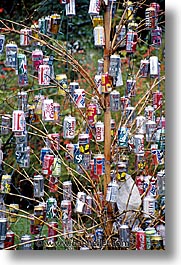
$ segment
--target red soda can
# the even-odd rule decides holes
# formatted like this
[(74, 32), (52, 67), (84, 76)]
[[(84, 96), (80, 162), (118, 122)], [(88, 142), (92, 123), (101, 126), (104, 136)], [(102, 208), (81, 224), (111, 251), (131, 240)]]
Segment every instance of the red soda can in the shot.
[(54, 237), (59, 233), (57, 231), (58, 227), (58, 223), (56, 222), (50, 222), (48, 225), (48, 237), (53, 237), (51, 238), (54, 242), (57, 241), (57, 237)]
[(102, 92), (103, 93), (108, 93), (112, 91), (112, 85), (111, 78), (108, 73), (103, 73), (101, 77)]
[(97, 108), (96, 104), (91, 103), (87, 105), (87, 116), (88, 122), (91, 127), (94, 127), (97, 120)]
[(45, 121), (54, 121), (54, 110), (53, 103), (53, 99), (44, 99), (42, 106), (42, 120)]
[(137, 32), (131, 31), (131, 29), (128, 33), (127, 31), (126, 38), (126, 52), (131, 53), (132, 53), (136, 52), (136, 48), (137, 44), (138, 36)]
[(99, 121), (95, 124), (96, 132), (96, 141), (99, 142), (103, 142), (104, 140), (104, 123), (100, 121)]
[(136, 176), (135, 183), (137, 187), (140, 194), (141, 196), (144, 192), (144, 179), (143, 175), (138, 175), (140, 176)]
[(45, 64), (43, 65), (44, 64), (40, 65), (39, 64), (38, 73), (38, 81), (39, 85), (49, 85), (50, 83), (50, 66)]
[[(14, 245), (14, 232), (10, 230), (8, 232), (7, 230), (6, 237), (6, 238), (4, 242), (4, 249), (8, 248)], [(11, 250), (13, 249), (15, 248), (11, 248)]]
[(44, 157), (44, 159), (42, 167), (42, 174), (47, 175), (52, 175), (52, 170), (54, 159), (54, 155), (46, 154)]
[(153, 105), (154, 109), (158, 109), (162, 107), (162, 102), (163, 96), (162, 92), (158, 91), (154, 92), (153, 93)]
[(146, 250), (146, 233), (142, 230), (138, 230), (136, 233), (136, 250)]
[(33, 70), (37, 72), (39, 67), (39, 66), (43, 64), (43, 52), (41, 50), (37, 49), (36, 48), (33, 52), (32, 50), (32, 66)]
[(95, 155), (93, 159), (94, 159), (94, 174), (99, 175), (104, 175), (105, 173), (105, 159), (103, 154), (99, 154)]
[(25, 119), (25, 115), (24, 111), (20, 110), (15, 110), (13, 111), (12, 124), (12, 131), (15, 132), (23, 132), (25, 129), (26, 123)]

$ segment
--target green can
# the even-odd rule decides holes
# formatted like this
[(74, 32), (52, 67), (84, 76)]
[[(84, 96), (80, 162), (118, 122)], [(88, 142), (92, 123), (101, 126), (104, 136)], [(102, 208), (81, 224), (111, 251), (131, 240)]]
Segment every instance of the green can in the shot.
[(151, 236), (155, 235), (156, 233), (156, 229), (153, 227), (148, 227), (145, 229), (146, 239), (146, 250), (150, 250), (151, 248)]
[(55, 198), (51, 197), (47, 199), (46, 204), (46, 218), (51, 219), (56, 217), (57, 215), (57, 202)]

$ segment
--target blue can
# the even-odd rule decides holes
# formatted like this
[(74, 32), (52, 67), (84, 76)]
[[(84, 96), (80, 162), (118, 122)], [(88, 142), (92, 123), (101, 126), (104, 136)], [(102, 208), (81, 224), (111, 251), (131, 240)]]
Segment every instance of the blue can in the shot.
[(123, 126), (119, 128), (118, 133), (118, 146), (123, 148), (127, 148), (128, 146), (128, 129), (127, 127), (123, 127)]
[(43, 164), (44, 158), (44, 157), (46, 154), (50, 154), (50, 149), (47, 147), (43, 147), (40, 152), (40, 159)]

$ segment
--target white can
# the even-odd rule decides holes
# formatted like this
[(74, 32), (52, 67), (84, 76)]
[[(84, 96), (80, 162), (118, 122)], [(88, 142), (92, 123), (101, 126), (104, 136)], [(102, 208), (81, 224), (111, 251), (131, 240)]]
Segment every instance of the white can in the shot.
[(151, 56), (149, 60), (150, 60), (150, 76), (151, 78), (155, 78), (158, 77), (159, 73), (159, 66), (158, 57), (156, 56)]
[(136, 119), (136, 130), (138, 134), (145, 134), (146, 133), (146, 129), (145, 125), (146, 119), (144, 116), (137, 116)]
[(101, 47), (105, 45), (105, 36), (104, 27), (102, 26), (96, 26), (93, 31), (94, 41), (94, 45), (97, 47)]
[(25, 115), (24, 111), (20, 110), (15, 110), (13, 111), (12, 120), (12, 131), (15, 132), (23, 132), (25, 129), (26, 123), (25, 119)]
[(68, 2), (65, 6), (66, 14), (66, 16), (75, 16), (76, 15), (75, 4), (75, 0), (70, 0), (69, 3)]
[(89, 9), (88, 11), (89, 15), (95, 16), (93, 15), (99, 15), (101, 2), (100, 0), (90, 0)]
[(42, 106), (42, 120), (45, 121), (54, 121), (54, 112), (53, 99), (44, 99)]
[(95, 124), (96, 134), (96, 141), (99, 142), (103, 142), (104, 140), (104, 123), (100, 121), (99, 121)]
[(143, 198), (143, 207), (144, 217), (150, 218), (150, 215), (154, 216), (155, 212), (155, 208), (156, 200), (154, 197), (150, 196), (147, 196)]
[(68, 116), (66, 116), (63, 123), (63, 138), (66, 139), (72, 139), (76, 136), (75, 135), (76, 119), (70, 115)]
[(38, 72), (38, 81), (39, 85), (49, 85), (50, 83), (50, 67), (51, 66), (47, 65), (43, 64), (45, 65), (39, 65)]
[(74, 91), (74, 95), (73, 99), (74, 97), (74, 102), (78, 108), (85, 108), (85, 90), (83, 89), (75, 89)]

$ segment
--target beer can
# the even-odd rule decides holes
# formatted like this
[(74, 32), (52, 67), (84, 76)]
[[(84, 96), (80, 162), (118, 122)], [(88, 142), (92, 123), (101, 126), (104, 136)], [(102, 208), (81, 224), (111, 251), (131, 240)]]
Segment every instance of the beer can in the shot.
[(156, 28), (151, 30), (151, 35), (152, 45), (157, 48), (159, 48), (161, 46), (162, 42), (162, 31), (161, 27), (156, 26), (158, 27)]
[(87, 106), (86, 112), (87, 118), (89, 124), (93, 129), (95, 126), (96, 121), (97, 123), (97, 108), (96, 104), (92, 103), (89, 103)]
[(157, 18), (156, 11), (154, 7), (149, 7), (145, 9), (145, 26), (147, 30), (154, 29), (157, 27)]
[(44, 177), (41, 175), (35, 175), (34, 178), (34, 184), (33, 182), (34, 188), (34, 197), (36, 198), (40, 198), (44, 196)]
[[(15, 235), (13, 231), (9, 230), (8, 230), (6, 234), (6, 238), (4, 242), (4, 249), (14, 246), (14, 239)], [(15, 248), (10, 248), (11, 250)]]
[(42, 120), (45, 121), (49, 122), (50, 121), (54, 121), (54, 112), (53, 99), (45, 99), (43, 100), (42, 109)]
[(124, 47), (126, 44), (126, 26), (124, 25), (122, 25), (121, 29), (117, 24), (116, 26), (116, 36), (117, 34), (116, 42), (119, 46), (120, 47)]
[(46, 154), (50, 154), (50, 150), (51, 152), (50, 148), (46, 147), (42, 147), (44, 148), (41, 148), (40, 155), (40, 159), (43, 164), (44, 158), (44, 157)]
[(55, 176), (60, 176), (61, 174), (61, 159), (58, 157), (54, 157), (54, 160), (52, 170), (52, 175)]
[(72, 201), (73, 197), (72, 192), (72, 182), (70, 181), (65, 181), (62, 183), (63, 193), (63, 200), (67, 200)]
[(146, 123), (146, 141), (149, 142), (154, 142), (155, 144), (156, 140), (156, 128), (157, 130), (156, 122), (152, 121), (153, 120), (148, 120)]
[(114, 181), (112, 181), (108, 184), (106, 196), (106, 201), (108, 202), (115, 203), (117, 201), (118, 195), (118, 189), (119, 187), (116, 181), (112, 180)]
[(94, 39), (94, 43), (95, 47), (103, 47), (105, 44), (105, 34), (104, 27), (100, 25), (99, 25), (95, 27), (94, 26), (93, 33)]
[(9, 134), (11, 125), (11, 115), (7, 114), (3, 115), (2, 114), (1, 127), (1, 135), (5, 135)]
[(39, 45), (39, 41), (40, 37), (39, 32), (39, 26), (37, 22), (34, 23), (33, 21), (33, 24), (31, 26), (31, 30), (32, 34), (31, 35), (31, 45), (35, 46)]
[(52, 175), (52, 171), (54, 159), (54, 155), (46, 154), (44, 157), (42, 168), (42, 174), (47, 175)]
[(102, 93), (108, 93), (112, 91), (112, 83), (111, 78), (108, 73), (103, 73), (101, 76)]
[(121, 106), (120, 102), (121, 104), (120, 99), (120, 95), (119, 91), (115, 90), (113, 90), (110, 94), (110, 105), (111, 111), (115, 112), (120, 111)]
[(38, 72), (38, 70), (39, 66), (43, 64), (43, 53), (40, 49), (36, 49), (32, 51), (32, 68), (34, 72)]
[(24, 153), (19, 153), (21, 154), (20, 158), (19, 155), (18, 153), (17, 162), (21, 168), (29, 168), (30, 166), (30, 146), (26, 146), (28, 147), (25, 147), (25, 149)]
[(159, 170), (161, 171), (157, 172), (157, 179), (158, 191), (158, 195), (165, 195), (165, 170)]
[(83, 214), (84, 212), (85, 205), (86, 199), (86, 193), (84, 192), (78, 192), (77, 195), (75, 208), (75, 212), (78, 213)]
[(30, 235), (26, 234), (24, 235), (22, 235), (21, 238), (21, 243), (22, 245), (20, 247), (21, 250), (32, 250), (32, 243), (28, 241), (31, 241), (32, 239)]
[(140, 195), (142, 195), (144, 192), (144, 179), (143, 175), (138, 175), (137, 177), (136, 175), (135, 182), (135, 183), (138, 189)]
[(94, 174), (98, 175), (101, 176), (99, 175), (104, 175), (105, 173), (105, 159), (103, 154), (96, 154), (96, 156), (95, 154), (93, 158), (94, 160)]
[(145, 163), (144, 153), (138, 153), (140, 154), (135, 154), (135, 170), (140, 170), (140, 171), (144, 170), (146, 164)]
[(58, 87), (58, 95), (60, 95), (65, 96), (66, 94), (67, 91), (68, 93), (68, 86), (67, 75), (65, 74), (59, 74), (55, 76), (56, 81), (59, 83), (60, 87)]
[(76, 118), (71, 116), (70, 114), (69, 116), (65, 116), (63, 124), (63, 138), (66, 139), (73, 139), (75, 136), (76, 122)]
[(26, 115), (27, 112), (28, 98), (27, 92), (21, 91), (20, 93), (19, 91), (17, 95), (18, 99), (18, 109), (24, 111)]
[(150, 56), (149, 60), (150, 62), (150, 76), (151, 78), (155, 78), (159, 76), (159, 64), (158, 57), (156, 56)]
[(144, 135), (142, 134), (138, 134), (134, 135), (134, 145), (135, 149), (134, 150), (135, 154), (142, 153), (144, 153)]
[(126, 87), (125, 96), (127, 97), (131, 97), (135, 96), (136, 90), (136, 80), (131, 78), (132, 79), (127, 79), (126, 82)]
[(1, 192), (6, 193), (10, 193), (11, 189), (11, 175), (5, 174), (3, 176), (2, 174), (1, 183)]
[(104, 140), (104, 123), (100, 121), (98, 121), (98, 123), (97, 121), (95, 125), (96, 133), (96, 137), (95, 137), (97, 142), (103, 142)]
[(46, 138), (46, 146), (52, 150), (55, 151), (56, 149), (56, 151), (60, 150), (60, 133), (50, 133), (52, 134), (48, 134)]
[(136, 250), (146, 250), (146, 236), (145, 231), (144, 231), (140, 229), (140, 231), (139, 229), (136, 233)]
[(137, 44), (138, 36), (137, 32), (131, 31), (131, 29), (128, 33), (127, 31), (126, 38), (126, 52), (128, 53), (132, 53), (136, 52), (136, 48)]
[(50, 26), (50, 32), (53, 34), (58, 34), (60, 25), (60, 15), (56, 14), (54, 14), (50, 16), (50, 21), (51, 19)]
[(70, 200), (62, 200), (61, 203), (62, 219), (62, 225), (64, 226), (67, 222), (71, 220), (72, 210), (72, 205)]
[(30, 45), (30, 41), (31, 37), (32, 34), (30, 29), (29, 29), (24, 28), (20, 30), (20, 46), (28, 46)]
[(51, 239), (48, 239), (46, 243), (45, 249), (48, 250), (56, 250), (56, 246), (55, 242)]
[(55, 122), (59, 122), (60, 120), (60, 104), (55, 102), (53, 102), (54, 114), (54, 120)]
[(150, 63), (149, 59), (142, 59), (140, 63), (140, 77), (145, 78), (147, 78), (149, 73), (149, 67)]
[(0, 54), (2, 54), (4, 49), (5, 37), (5, 35), (0, 34)]
[(91, 159), (90, 162), (90, 176), (92, 180), (97, 181), (99, 180), (99, 177), (95, 174), (94, 173), (94, 159)]
[(1, 218), (0, 216), (0, 242), (3, 241), (5, 241), (6, 237), (7, 229), (7, 219), (5, 218)]
[(153, 92), (153, 106), (155, 110), (160, 109), (162, 106), (162, 102), (163, 96), (162, 92), (158, 91), (154, 91), (156, 92)]
[(41, 115), (42, 114), (43, 102), (45, 98), (45, 96), (40, 94), (36, 95), (34, 97), (33, 103), (34, 101), (34, 113), (38, 115)]
[(101, 93), (102, 95), (102, 91), (101, 78), (101, 74), (98, 74), (94, 76), (94, 80), (98, 91), (100, 95)]
[(98, 62), (97, 70), (97, 74), (100, 75), (103, 73), (104, 67), (104, 61), (101, 57), (101, 59), (98, 59), (97, 64)]
[(56, 234), (57, 236), (58, 234), (58, 230), (57, 232), (58, 228), (58, 222), (49, 222), (48, 225), (48, 237), (53, 237), (51, 238), (55, 243), (57, 240)]
[(67, 144), (66, 145), (66, 149), (67, 151), (65, 153), (65, 159), (70, 162), (73, 161), (74, 153), (74, 144), (70, 143), (69, 143)]
[(48, 57), (43, 58), (43, 64), (41, 65), (49, 65), (50, 69), (50, 79), (54, 79), (55, 78), (54, 69), (53, 60), (54, 62), (54, 57), (55, 56), (51, 55)]
[(136, 132), (139, 134), (145, 134), (146, 132), (146, 128), (145, 124), (146, 120), (145, 116), (140, 116), (142, 115), (136, 117)]
[(39, 235), (38, 235), (33, 238), (37, 241), (34, 241), (34, 244), (33, 249), (36, 250), (43, 250), (44, 248), (44, 237)]
[(17, 216), (19, 209), (19, 204), (15, 204), (11, 203), (9, 206), (9, 208), (8, 221), (11, 223), (15, 223), (17, 220)]
[(153, 227), (148, 227), (145, 229), (146, 239), (146, 250), (150, 250), (151, 248), (151, 236), (156, 234), (156, 229)]
[(143, 214), (145, 218), (149, 218), (151, 214), (152, 217), (153, 215), (154, 217), (155, 213), (156, 199), (152, 196), (148, 195), (144, 197), (143, 200), (143, 210), (144, 214)]
[(144, 111), (144, 115), (147, 121), (148, 120), (155, 121), (155, 111), (153, 107), (149, 105), (150, 106), (145, 107)]
[(77, 82), (70, 82), (69, 85), (69, 92), (72, 98), (74, 97), (74, 91), (77, 89), (79, 89), (79, 83)]
[(123, 96), (120, 98), (121, 102), (121, 111), (122, 115), (124, 115), (127, 107), (130, 106), (130, 99), (124, 96)]
[(69, 0), (69, 1), (65, 6), (66, 16), (70, 16), (71, 17), (76, 15), (75, 2), (75, 0)]
[(11, 67), (12, 68), (17, 69), (17, 56), (18, 48), (16, 44), (14, 43), (10, 43), (6, 44), (6, 63), (5, 63), (7, 67)]
[(39, 32), (43, 34), (46, 34), (47, 32), (47, 25), (46, 21), (44, 17), (42, 17), (38, 19), (38, 24)]
[(92, 206), (93, 200), (91, 196), (89, 195), (86, 196), (85, 206), (84, 213), (87, 215), (91, 215), (92, 213)]
[(128, 146), (128, 133), (129, 131), (127, 127), (123, 127), (123, 126), (119, 128), (118, 131), (118, 146), (122, 148), (127, 148)]
[(127, 121), (128, 126), (129, 125), (133, 123), (135, 118), (135, 107), (129, 106), (125, 108), (125, 112)]
[(39, 85), (49, 85), (50, 83), (50, 67), (49, 65), (41, 64), (43, 65), (39, 65), (38, 72), (38, 81)]
[(57, 202), (55, 198), (51, 197), (47, 199), (46, 204), (46, 218), (51, 219), (56, 217), (57, 215)]
[(99, 25), (103, 26), (103, 15), (93, 15), (92, 20), (93, 27), (95, 27)]
[(108, 70), (109, 75), (113, 77), (117, 77), (118, 75), (119, 69), (121, 65), (121, 60), (120, 55), (118, 55), (114, 54), (116, 55), (111, 55), (110, 57), (109, 72)]
[(39, 205), (35, 205), (34, 208), (34, 225), (37, 229), (37, 231), (40, 231), (41, 227), (39, 227), (43, 225), (43, 221), (42, 223), (44, 216), (43, 217), (44, 211), (43, 213), (44, 209), (43, 206)]
[(131, 1), (129, 1), (125, 4), (127, 5), (126, 9), (127, 8), (126, 12), (126, 16), (125, 17), (127, 21), (132, 21), (133, 19), (134, 14), (133, 11), (134, 11), (133, 4)]
[(124, 224), (120, 226), (119, 229), (119, 233), (120, 247), (123, 248), (129, 248), (130, 246), (130, 227), (129, 229), (128, 225)]
[(101, 2), (100, 0), (90, 0), (88, 12), (89, 15), (94, 16), (99, 15)]
[(85, 90), (83, 89), (75, 89), (74, 91), (74, 95), (73, 97), (75, 105), (79, 108), (85, 108)]
[(156, 235), (152, 235), (150, 238), (151, 244), (151, 250), (164, 250), (163, 239), (161, 235), (155, 234)]

